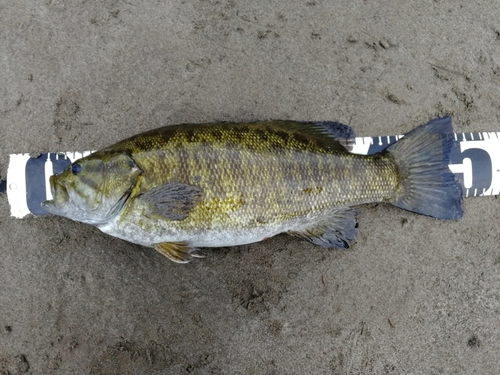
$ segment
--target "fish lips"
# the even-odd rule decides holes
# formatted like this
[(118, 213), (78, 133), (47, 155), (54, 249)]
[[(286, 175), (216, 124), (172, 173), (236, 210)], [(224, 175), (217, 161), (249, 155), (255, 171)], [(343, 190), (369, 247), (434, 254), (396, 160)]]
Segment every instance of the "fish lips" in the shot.
[(45, 201), (41, 203), (42, 208), (47, 212), (51, 214), (60, 215), (63, 210), (63, 208), (69, 201), (69, 195), (66, 187), (58, 178), (54, 175), (49, 178), (50, 184), (51, 192), (53, 199)]

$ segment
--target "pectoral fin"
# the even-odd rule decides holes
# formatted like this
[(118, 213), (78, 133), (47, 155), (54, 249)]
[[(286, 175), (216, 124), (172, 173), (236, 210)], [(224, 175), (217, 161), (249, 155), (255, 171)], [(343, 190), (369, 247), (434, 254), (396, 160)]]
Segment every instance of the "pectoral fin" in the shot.
[(184, 220), (200, 200), (202, 196), (202, 190), (196, 186), (191, 185), (178, 182), (173, 182), (158, 186), (143, 194), (137, 198), (145, 201), (150, 204), (157, 213), (171, 220), (175, 220), (177, 221)]
[(288, 234), (301, 238), (314, 244), (328, 248), (334, 247), (346, 249), (349, 248), (349, 243), (355, 239), (357, 232), (358, 225), (356, 219), (356, 211), (348, 207), (338, 207), (330, 214), (323, 219), (311, 226), (300, 231), (289, 231)]
[(190, 262), (194, 258), (203, 258), (204, 254), (198, 249), (192, 247), (184, 242), (167, 242), (153, 245), (153, 248), (174, 262), (179, 263), (186, 263)]

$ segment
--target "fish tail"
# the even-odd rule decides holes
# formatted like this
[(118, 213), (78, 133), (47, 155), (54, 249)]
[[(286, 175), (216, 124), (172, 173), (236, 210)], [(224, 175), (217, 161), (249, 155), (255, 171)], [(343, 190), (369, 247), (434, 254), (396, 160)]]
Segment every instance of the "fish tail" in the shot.
[(462, 203), (463, 199), (462, 188), (448, 167), (451, 149), (454, 144), (452, 119), (448, 116), (436, 119), (420, 126), (404, 136), (401, 140), (390, 146), (387, 151), (395, 157), (399, 168), (400, 184), (396, 198), (392, 203), (398, 207), (421, 214), (447, 220), (458, 219), (463, 216)]

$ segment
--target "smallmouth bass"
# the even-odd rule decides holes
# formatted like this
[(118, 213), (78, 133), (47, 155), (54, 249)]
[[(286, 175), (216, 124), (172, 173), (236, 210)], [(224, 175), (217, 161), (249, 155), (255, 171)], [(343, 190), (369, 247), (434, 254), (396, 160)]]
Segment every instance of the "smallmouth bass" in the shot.
[(175, 262), (184, 263), (202, 255), (197, 248), (232, 246), (257, 242), (281, 233), (287, 233), (324, 247), (348, 248), (357, 235), (356, 211), (351, 206), (373, 202), (386, 202), (407, 210), (441, 219), (459, 219), (462, 215), (462, 190), (448, 166), (453, 137), (451, 117), (444, 117), (420, 126), (382, 152), (370, 156), (350, 154), (338, 139), (354, 136), (351, 128), (341, 124), (328, 122), (306, 123), (290, 121), (269, 121), (250, 123), (196, 124), (172, 125), (136, 135), (76, 161), (61, 173), (50, 178), (53, 199), (41, 203), (46, 212), (94, 225), (104, 232), (131, 242), (154, 248)]

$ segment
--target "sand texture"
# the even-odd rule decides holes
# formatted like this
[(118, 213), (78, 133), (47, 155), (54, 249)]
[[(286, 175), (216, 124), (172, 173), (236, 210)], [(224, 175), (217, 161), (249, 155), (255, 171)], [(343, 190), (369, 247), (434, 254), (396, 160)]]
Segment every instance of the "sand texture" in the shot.
[[(107, 236), (95, 228), (58, 217), (11, 219), (6, 195), (0, 195), (0, 374), (19, 374), (277, 374), (499, 374), (500, 368), (500, 204), (496, 197), (468, 198), (464, 204), (465, 218), (455, 222), (438, 221), (379, 203), (359, 208), (360, 231), (355, 245), (347, 251), (327, 250), (285, 235), (253, 245), (207, 250), (207, 258), (184, 265), (173, 264), (157, 252)], [(0, 172), (4, 177), (9, 153), (98, 149), (144, 130), (177, 123), (279, 119), (340, 121), (351, 125), (359, 136), (401, 134), (437, 116), (452, 115), (457, 131), (500, 131), (500, 2), (439, 0), (408, 1), (318, 0), (176, 0), (166, 1), (0, 0)]]

